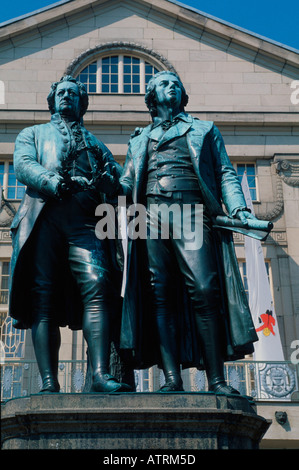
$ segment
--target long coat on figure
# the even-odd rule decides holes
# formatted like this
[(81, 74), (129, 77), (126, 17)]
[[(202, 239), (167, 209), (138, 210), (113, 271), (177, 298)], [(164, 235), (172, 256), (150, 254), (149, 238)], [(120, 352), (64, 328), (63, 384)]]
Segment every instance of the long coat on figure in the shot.
[[(224, 204), (229, 216), (233, 217), (239, 209), (247, 208), (239, 180), (227, 154), (221, 134), (213, 122), (200, 120), (181, 112), (178, 124), (168, 130), (157, 144), (157, 149), (169, 139), (185, 135), (194, 169), (206, 209), (212, 220), (218, 215), (225, 215), (222, 204)], [(134, 367), (148, 367), (159, 362), (158, 349), (155, 339), (155, 331), (153, 325), (147, 274), (145, 240), (138, 239), (128, 239), (127, 281), (123, 304), (121, 348), (131, 351)], [(248, 304), (235, 253), (231, 232), (214, 229), (215, 248), (218, 261), (220, 285), (221, 285), (223, 338), (225, 345), (225, 360), (237, 360), (253, 352), (253, 342), (258, 341)], [(147, 152), (152, 125), (136, 130), (129, 143), (129, 147), (121, 182), (125, 194), (132, 198), (132, 202), (145, 204), (146, 177), (148, 156)], [(178, 284), (174, 292), (179, 292), (177, 304), (180, 316), (181, 328), (180, 361), (183, 367), (195, 367), (202, 368), (203, 364), (198, 344), (195, 339), (192, 310), (183, 286), (183, 282), (178, 272)]]
[[(15, 319), (14, 324), (16, 328), (30, 328), (32, 323), (31, 294), (32, 236), (37, 219), (43, 216), (43, 210), (50, 198), (47, 193), (62, 165), (62, 158), (70, 153), (72, 148), (72, 136), (67, 126), (59, 114), (52, 114), (51, 122), (26, 128), (18, 135), (15, 146), (14, 159), (16, 178), (27, 186), (26, 192), (11, 226), (13, 253), (11, 261), (10, 292), (9, 312), (11, 317)], [(59, 326), (68, 326), (72, 329), (82, 329), (82, 311), (83, 307), (76, 284), (67, 265), (61, 264), (61, 292), (57, 292), (57, 316), (60, 320)], [(107, 171), (111, 171), (115, 166), (119, 176), (123, 170), (115, 160), (107, 147), (81, 125), (84, 141), (87, 148), (91, 149), (97, 146), (102, 153), (102, 165), (109, 163)], [(89, 161), (92, 169), (98, 163), (92, 151), (87, 151)], [(114, 262), (116, 277), (119, 269), (118, 264)], [(115, 250), (111, 249), (112, 260), (115, 261)], [(100, 193), (99, 202), (103, 201), (104, 195)]]

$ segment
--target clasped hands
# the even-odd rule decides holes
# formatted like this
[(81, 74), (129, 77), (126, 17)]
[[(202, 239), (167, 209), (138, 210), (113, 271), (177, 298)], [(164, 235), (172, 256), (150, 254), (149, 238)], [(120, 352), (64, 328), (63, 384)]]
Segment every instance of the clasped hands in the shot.
[(112, 194), (116, 192), (119, 186), (119, 183), (117, 175), (117, 170), (113, 166), (110, 172), (105, 169), (110, 163), (106, 163), (104, 167), (104, 171), (98, 174), (89, 181), (86, 177), (80, 176), (69, 176), (65, 177), (61, 176), (60, 177), (57, 190), (58, 197), (62, 198), (68, 195), (91, 189), (107, 194)]

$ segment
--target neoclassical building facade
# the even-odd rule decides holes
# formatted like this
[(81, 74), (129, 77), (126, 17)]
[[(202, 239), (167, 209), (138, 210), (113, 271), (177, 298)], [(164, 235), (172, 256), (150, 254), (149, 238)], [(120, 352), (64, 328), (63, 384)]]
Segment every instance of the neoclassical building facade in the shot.
[[(89, 94), (89, 108), (84, 118), (85, 126), (109, 147), (116, 159), (123, 165), (130, 136), (136, 127), (144, 127), (151, 121), (144, 100), (146, 86), (152, 74), (162, 70), (173, 70), (180, 76), (190, 98), (186, 111), (201, 119), (214, 121), (222, 133), (229, 156), (240, 178), (246, 170), (255, 212), (260, 219), (273, 221), (274, 227), (272, 233), (262, 245), (274, 302), (285, 359), (289, 361), (293, 351), (292, 345), (299, 337), (299, 115), (299, 51), (274, 42), (204, 14), (174, 1), (160, 0), (66, 0), (53, 7), (48, 7), (26, 16), (0, 25), (0, 180), (2, 188), (2, 197), (0, 217), (0, 310), (2, 347), (7, 358), (34, 358), (29, 333), (13, 329), (7, 313), (9, 264), (12, 251), (9, 227), (25, 190), (15, 179), (12, 158), (16, 136), (25, 127), (49, 121), (50, 115), (46, 100), (52, 82), (59, 80), (63, 74), (71, 74), (85, 83)], [(85, 349), (80, 332), (63, 329), (61, 357), (79, 361), (85, 358)], [(246, 267), (243, 236), (235, 235), (235, 244), (237, 254), (246, 289)]]

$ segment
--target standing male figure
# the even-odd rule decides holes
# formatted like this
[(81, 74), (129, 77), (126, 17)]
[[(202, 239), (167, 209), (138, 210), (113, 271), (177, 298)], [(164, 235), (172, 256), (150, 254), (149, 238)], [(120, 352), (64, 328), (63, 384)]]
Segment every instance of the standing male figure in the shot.
[(89, 357), (93, 373), (92, 391), (105, 392), (129, 389), (109, 374), (110, 347), (112, 328), (116, 321), (119, 293), (119, 283), (115, 252), (107, 240), (97, 239), (95, 232), (96, 219), (95, 208), (108, 195), (112, 195), (118, 188), (121, 169), (106, 146), (84, 128), (82, 118), (88, 108), (88, 95), (83, 85), (70, 76), (65, 76), (60, 81), (53, 84), (48, 99), (49, 108), (51, 112), (51, 122), (24, 129), (17, 137), (14, 155), (14, 166), (17, 179), (27, 186), (26, 193), (12, 224), (13, 252), (11, 267), (10, 313), (15, 320), (16, 328), (31, 328), (34, 348), (42, 381), (42, 392), (58, 392), (60, 388), (58, 381), (58, 356), (60, 344), (60, 326), (68, 326), (73, 329), (82, 328), (88, 347)]
[[(127, 157), (121, 181), (123, 194), (132, 197), (134, 203), (144, 203), (150, 212), (150, 204), (179, 204), (181, 208), (188, 203), (193, 207), (192, 218), (195, 223), (195, 204), (203, 204), (203, 242), (200, 248), (188, 250), (182, 237), (174, 237), (175, 226), (170, 222), (168, 239), (148, 237), (141, 253), (142, 240), (129, 240), (129, 247), (127, 287), (124, 299), (122, 341), (122, 348), (135, 350), (135, 358), (139, 355), (141, 367), (151, 364), (151, 348), (144, 350), (143, 341), (147, 341), (157, 333), (160, 350), (160, 358), (166, 382), (160, 391), (179, 391), (183, 389), (179, 366), (205, 368), (209, 384), (209, 390), (225, 394), (238, 392), (226, 384), (224, 376), (224, 360), (240, 358), (254, 350), (252, 344), (257, 338), (240, 276), (230, 234), (213, 229), (213, 219), (218, 215), (224, 215), (222, 207), (223, 202), (230, 216), (243, 221), (245, 230), (249, 219), (255, 219), (248, 211), (237, 175), (228, 158), (221, 134), (213, 122), (201, 121), (184, 112), (188, 99), (184, 87), (176, 74), (164, 71), (157, 74), (150, 80), (145, 99), (152, 117), (152, 124), (142, 130), (136, 130), (130, 141)], [(148, 265), (152, 305), (146, 312), (150, 297), (145, 289), (139, 288), (139, 279), (144, 275), (145, 261)], [(153, 330), (149, 326), (153, 319)]]

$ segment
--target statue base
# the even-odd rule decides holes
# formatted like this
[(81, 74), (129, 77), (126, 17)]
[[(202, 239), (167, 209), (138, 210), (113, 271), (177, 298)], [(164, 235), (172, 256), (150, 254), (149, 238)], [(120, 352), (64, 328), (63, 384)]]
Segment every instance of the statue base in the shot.
[(131, 451), (135, 449), (191, 450), (204, 449), (258, 449), (260, 441), (270, 425), (269, 421), (256, 414), (255, 403), (242, 396), (233, 396), (217, 395), (211, 392), (175, 392), (175, 393), (63, 394), (40, 394), (10, 400), (3, 405), (1, 415), (2, 449), (94, 449), (115, 450), (126, 449)]

